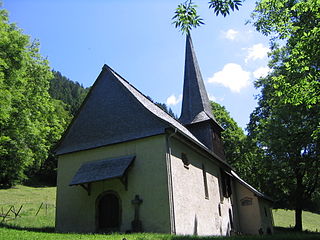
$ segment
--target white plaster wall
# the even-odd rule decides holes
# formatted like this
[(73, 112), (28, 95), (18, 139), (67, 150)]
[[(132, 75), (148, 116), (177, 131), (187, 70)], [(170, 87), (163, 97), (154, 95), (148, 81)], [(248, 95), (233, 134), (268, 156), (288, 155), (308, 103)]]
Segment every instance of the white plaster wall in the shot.
[[(259, 234), (259, 230), (261, 226), (261, 213), (260, 209), (259, 200), (254, 194), (254, 193), (242, 185), (238, 182), (235, 183), (236, 187), (238, 212), (239, 216), (240, 230), (242, 233), (249, 234), (255, 234), (255, 235)], [(252, 205), (244, 206), (241, 205), (241, 199), (245, 198), (246, 197), (252, 198)]]
[[(230, 199), (221, 198), (219, 188), (219, 180), (220, 171), (219, 167), (207, 158), (203, 156), (191, 149), (185, 144), (174, 138), (170, 138), (169, 144), (171, 147), (171, 157), (172, 177), (174, 210), (176, 234), (189, 235), (195, 234), (200, 235), (227, 235), (230, 229), (229, 214), (228, 212), (231, 207), (231, 203)], [(202, 167), (202, 163), (205, 166), (208, 186), (209, 199), (205, 199), (205, 194)], [(182, 152), (186, 154), (189, 161), (189, 169), (186, 169), (181, 159), (181, 154)], [(221, 204), (221, 216), (219, 216), (218, 205)]]
[[(261, 225), (264, 234), (267, 234), (267, 230), (268, 228), (272, 231), (270, 232), (273, 233), (273, 217), (271, 203), (263, 199), (259, 198), (259, 202), (261, 219)], [(265, 211), (266, 209), (266, 213)]]
[[(121, 199), (122, 214), (120, 231), (126, 231), (131, 229), (131, 222), (134, 217), (134, 208), (131, 203), (137, 193), (143, 201), (140, 207), (140, 217), (144, 231), (155, 232), (170, 232), (170, 223), (168, 195), (168, 188), (166, 171), (166, 142), (165, 134), (113, 145), (59, 156), (58, 163), (57, 194), (56, 227), (56, 231), (63, 232), (92, 232), (96, 231), (96, 200), (99, 195), (104, 192), (110, 190), (117, 192)], [(122, 156), (135, 154), (136, 158), (128, 174), (128, 191), (125, 190), (124, 186), (119, 179), (106, 180), (92, 184), (92, 191), (89, 197), (87, 193), (81, 186), (68, 186), (71, 180), (82, 163), (97, 160)]]

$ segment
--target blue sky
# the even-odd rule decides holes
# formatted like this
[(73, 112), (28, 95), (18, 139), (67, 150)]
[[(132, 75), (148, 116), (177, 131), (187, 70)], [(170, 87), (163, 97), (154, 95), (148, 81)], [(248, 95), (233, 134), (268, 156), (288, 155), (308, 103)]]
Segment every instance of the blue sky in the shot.
[[(51, 67), (72, 80), (81, 83), (86, 87), (91, 86), (99, 74), (103, 64), (107, 64), (142, 92), (158, 102), (167, 103), (179, 117), (180, 113), (185, 49), (185, 37), (172, 24), (172, 19), (176, 6), (183, 1), (171, 0), (154, 1), (140, 0), (107, 0), (94, 0), (90, 1), (78, 0), (3, 0), (3, 7), (8, 10), (11, 22), (15, 22), (32, 39), (39, 39), (41, 46), (41, 54), (48, 58)], [(260, 92), (253, 87), (253, 81), (268, 71), (267, 64), (268, 40), (254, 29), (251, 25), (245, 25), (246, 20), (250, 19), (250, 13), (253, 9), (254, 1), (245, 1), (240, 10), (226, 17), (216, 16), (208, 8), (207, 1), (198, 0), (199, 12), (206, 24), (192, 31), (191, 33), (198, 60), (209, 98), (225, 106), (231, 115), (243, 129), (248, 122), (250, 114), (256, 105), (255, 95)]]

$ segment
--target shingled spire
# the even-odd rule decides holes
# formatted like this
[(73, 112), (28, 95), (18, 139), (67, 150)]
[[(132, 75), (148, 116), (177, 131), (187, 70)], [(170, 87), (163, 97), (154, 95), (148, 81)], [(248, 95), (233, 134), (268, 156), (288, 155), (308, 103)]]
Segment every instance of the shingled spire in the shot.
[(183, 124), (203, 143), (210, 149), (224, 159), (223, 146), (221, 140), (221, 134), (222, 128), (215, 119), (212, 113), (211, 106), (205, 87), (197, 60), (191, 37), (188, 33), (186, 37), (185, 69), (184, 73), (184, 77), (183, 98), (181, 115), (179, 121)]
[(185, 60), (184, 83), (183, 94), (182, 111), (179, 121), (185, 125), (208, 120), (211, 119), (215, 121), (215, 119), (212, 113), (210, 104), (197, 60), (190, 35), (188, 34), (186, 38), (186, 51)]

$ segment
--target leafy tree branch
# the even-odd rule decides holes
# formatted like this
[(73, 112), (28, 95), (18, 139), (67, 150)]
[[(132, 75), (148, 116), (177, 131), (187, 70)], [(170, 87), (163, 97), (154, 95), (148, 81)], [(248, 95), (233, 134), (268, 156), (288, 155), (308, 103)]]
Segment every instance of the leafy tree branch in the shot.
[[(172, 19), (174, 20), (173, 23), (181, 32), (185, 34), (189, 34), (192, 28), (195, 28), (199, 26), (204, 24), (203, 19), (198, 15), (196, 10), (197, 6), (191, 0), (187, 0), (183, 3), (179, 4)], [(230, 14), (230, 11), (238, 10), (244, 0), (211, 0), (208, 2), (210, 10), (213, 9), (213, 11), (217, 16), (220, 14), (225, 17)]]

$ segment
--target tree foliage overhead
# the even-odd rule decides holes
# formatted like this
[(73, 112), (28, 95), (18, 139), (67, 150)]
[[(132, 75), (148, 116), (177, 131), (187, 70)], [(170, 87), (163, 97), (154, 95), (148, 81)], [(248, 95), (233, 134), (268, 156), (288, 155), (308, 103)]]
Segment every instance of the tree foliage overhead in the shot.
[(180, 28), (180, 31), (183, 33), (189, 34), (191, 29), (199, 26), (204, 23), (202, 18), (198, 15), (196, 10), (197, 6), (196, 4), (195, 6), (191, 0), (188, 0), (183, 3), (179, 4), (172, 19), (174, 20), (173, 24), (174, 24), (176, 28)]
[[(284, 103), (290, 103), (296, 105), (304, 105), (310, 108), (320, 104), (320, 9), (320, 0), (303, 0), (297, 1), (287, 0), (281, 1), (261, 0), (252, 15), (256, 29), (266, 35), (270, 36), (272, 49), (273, 49), (271, 67), (277, 70), (277, 74), (272, 76), (274, 90), (276, 95), (281, 96), (280, 100)], [(313, 133), (319, 135), (319, 127), (318, 131)]]
[[(189, 34), (192, 28), (195, 28), (205, 23), (203, 20), (197, 13), (197, 6), (191, 0), (187, 0), (179, 5), (176, 9), (175, 14), (172, 19), (174, 20), (173, 23), (181, 32), (185, 34)], [(209, 0), (208, 4), (210, 9), (213, 9), (213, 11), (217, 16), (220, 14), (225, 17), (230, 14), (230, 10), (238, 10), (244, 0)]]
[(234, 11), (235, 10), (239, 10), (239, 8), (242, 4), (242, 0), (210, 0), (209, 3), (209, 8), (212, 8), (214, 12), (217, 16), (220, 14), (224, 16), (225, 17), (230, 14), (230, 10)]
[(54, 142), (59, 139), (66, 123), (66, 120), (57, 115), (57, 103), (52, 100), (48, 93), (49, 81), (52, 77), (47, 60), (41, 57), (39, 53), (39, 46), (38, 42), (30, 42), (29, 37), (23, 34), (22, 32), (16, 25), (9, 23), (7, 11), (0, 9), (0, 106), (0, 186), (4, 187), (8, 187), (24, 179), (27, 174), (31, 175), (36, 171), (40, 169), (48, 155), (48, 153)]

